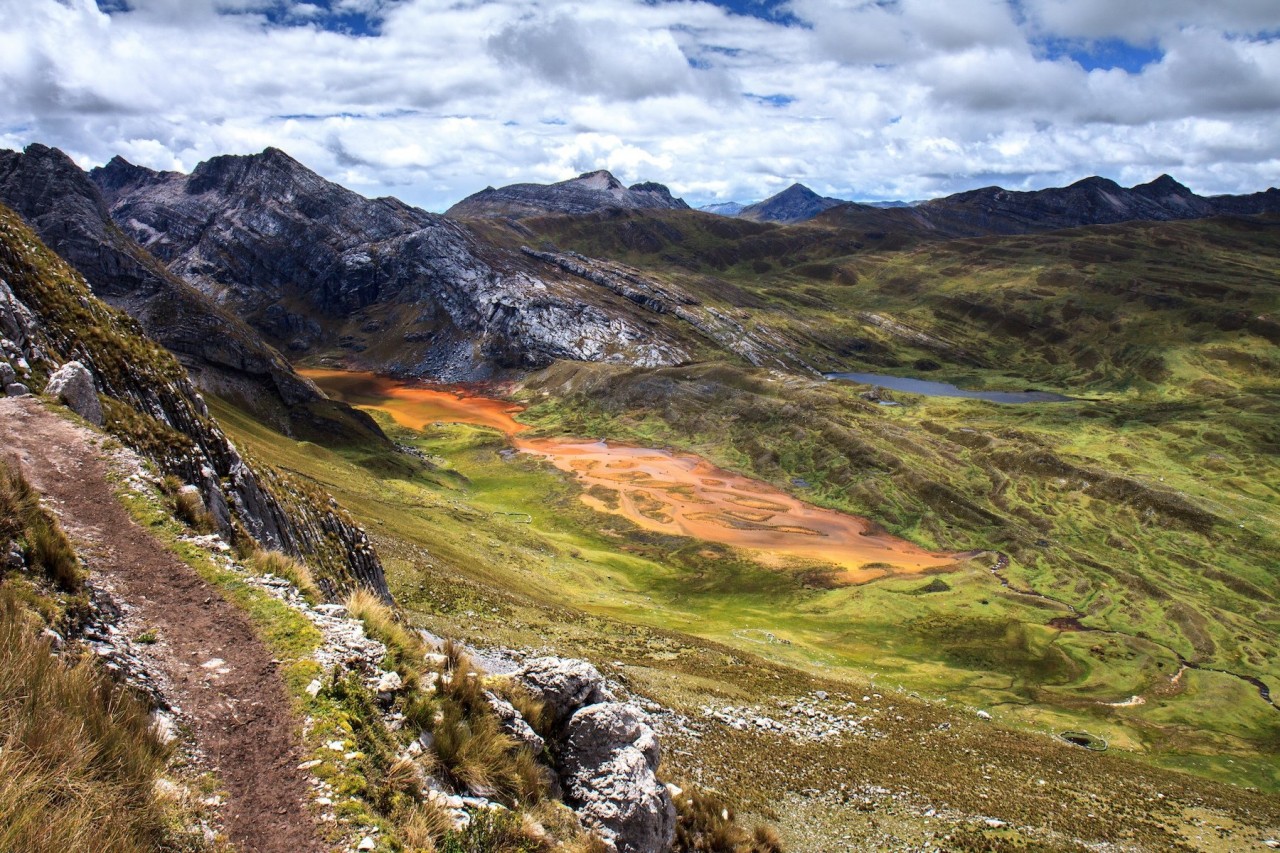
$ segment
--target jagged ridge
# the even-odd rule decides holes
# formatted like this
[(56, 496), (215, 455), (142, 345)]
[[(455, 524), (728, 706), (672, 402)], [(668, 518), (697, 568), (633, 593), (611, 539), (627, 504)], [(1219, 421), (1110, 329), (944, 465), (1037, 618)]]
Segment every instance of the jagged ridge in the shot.
[(148, 335), (179, 357), (201, 390), (235, 400), (287, 434), (343, 442), (388, 442), (373, 421), (363, 413), (325, 398), (311, 383), (297, 375), (288, 363), (246, 324), (173, 275), (113, 223), (99, 190), (62, 151), (33, 143), (23, 153), (0, 151), (0, 199), (22, 215), (52, 249), (79, 270), (99, 298), (133, 316)]
[(663, 328), (650, 325), (626, 300), (606, 297), (567, 276), (556, 276), (515, 254), (485, 244), (460, 223), (387, 199), (369, 200), (320, 177), (275, 148), (257, 155), (217, 157), (199, 165), (191, 175), (152, 172), (117, 159), (90, 175), (102, 189), (115, 221), (176, 273), (295, 353), (342, 352), (349, 361), (382, 370), (450, 381), (486, 378), (504, 370), (537, 367), (558, 359), (595, 360), (618, 359), (644, 365), (679, 363), (687, 357), (679, 339)]
[(107, 428), (163, 470), (199, 487), (207, 507), (224, 531), (248, 536), (261, 545), (307, 560), (327, 578), (333, 591), (361, 584), (389, 598), (381, 562), (365, 535), (336, 504), (321, 501), (279, 472), (256, 469), (244, 460), (223, 433), (177, 359), (144, 336), (135, 321), (93, 297), (85, 281), (46, 247), (15, 213), (0, 204), (0, 331), (5, 335), (4, 349), (19, 353), (32, 386), (39, 388), (56, 365), (75, 358), (90, 369), (104, 397)]

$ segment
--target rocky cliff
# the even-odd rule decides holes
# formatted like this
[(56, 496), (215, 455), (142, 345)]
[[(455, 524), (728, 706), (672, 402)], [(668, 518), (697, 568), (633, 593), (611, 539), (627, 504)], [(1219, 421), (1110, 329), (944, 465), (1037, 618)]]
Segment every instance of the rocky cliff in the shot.
[(245, 460), (222, 432), (177, 359), (143, 335), (138, 323), (95, 298), (83, 278), (46, 248), (15, 212), (0, 204), (0, 374), (14, 375), (7, 392), (41, 391), (59, 366), (78, 361), (98, 388), (106, 429), (155, 463), (160, 470), (198, 488), (206, 508), (225, 535), (249, 538), (266, 548), (284, 551), (311, 564), (333, 592), (359, 583), (389, 598), (381, 564), (366, 536), (337, 505), (278, 472)]
[(179, 276), (296, 355), (337, 354), (357, 366), (448, 381), (488, 378), (505, 370), (541, 367), (556, 359), (621, 361), (643, 365), (674, 364), (689, 357), (679, 334), (649, 318), (634, 304), (512, 252), (486, 244), (464, 225), (387, 198), (371, 200), (323, 179), (280, 151), (271, 148), (258, 155), (218, 157), (199, 165), (190, 175), (152, 172), (117, 159), (90, 174), (102, 191), (115, 222)]
[(177, 356), (201, 389), (233, 400), (288, 434), (331, 441), (387, 441), (373, 421), (363, 413), (326, 399), (310, 382), (297, 375), (282, 356), (245, 323), (172, 274), (113, 223), (101, 194), (85, 173), (61, 151), (33, 143), (22, 152), (0, 151), (0, 200), (21, 214), (49, 247), (74, 266), (86, 278), (95, 295), (136, 319), (145, 332)]
[(549, 185), (526, 183), (497, 188), (489, 187), (457, 203), (446, 212), (446, 216), (457, 218), (494, 217), (521, 217), (554, 214), (582, 215), (608, 209), (689, 209), (684, 200), (673, 197), (666, 185), (651, 182), (639, 183), (628, 188), (608, 171), (602, 170), (583, 174), (576, 178)]

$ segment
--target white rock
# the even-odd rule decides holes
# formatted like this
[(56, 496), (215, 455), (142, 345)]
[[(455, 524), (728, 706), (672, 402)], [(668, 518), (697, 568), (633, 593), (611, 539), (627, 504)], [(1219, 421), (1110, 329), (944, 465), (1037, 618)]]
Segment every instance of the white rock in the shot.
[(316, 697), (321, 690), (323, 685), (319, 679), (313, 679), (306, 688), (306, 692), (312, 697)]
[(71, 361), (61, 367), (51, 375), (45, 389), (45, 393), (59, 400), (86, 420), (98, 426), (102, 425), (104, 421), (103, 412), (98, 398), (94, 380), (89, 370), (80, 361)]
[(366, 836), (360, 841), (357, 847), (357, 851), (371, 851), (376, 849), (376, 842), (372, 837)]
[(984, 710), (978, 710), (975, 715), (980, 719), (988, 721), (992, 719), (992, 715), (988, 712)]

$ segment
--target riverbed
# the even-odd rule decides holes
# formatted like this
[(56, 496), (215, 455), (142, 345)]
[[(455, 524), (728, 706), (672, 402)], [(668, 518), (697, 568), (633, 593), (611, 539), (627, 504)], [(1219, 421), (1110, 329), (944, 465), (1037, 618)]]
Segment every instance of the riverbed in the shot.
[(584, 488), (581, 500), (596, 511), (620, 515), (643, 529), (732, 546), (750, 551), (764, 562), (787, 563), (814, 561), (838, 567), (843, 582), (862, 583), (892, 574), (908, 574), (951, 565), (959, 555), (934, 553), (880, 530), (868, 519), (813, 506), (768, 484), (724, 470), (695, 455), (609, 442), (569, 438), (531, 438), (520, 435), (528, 428), (515, 419), (520, 406), (469, 392), (466, 388), (416, 385), (360, 371), (300, 370), (333, 398), (358, 406), (383, 411), (401, 425), (418, 430), (437, 422), (464, 423), (494, 428), (508, 436), (516, 450), (540, 457), (575, 477)]

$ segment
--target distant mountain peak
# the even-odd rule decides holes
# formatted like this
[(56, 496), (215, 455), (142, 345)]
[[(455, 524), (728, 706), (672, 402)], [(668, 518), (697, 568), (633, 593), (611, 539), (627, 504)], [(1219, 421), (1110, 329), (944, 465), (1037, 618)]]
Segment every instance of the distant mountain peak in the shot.
[(1134, 192), (1157, 193), (1163, 195), (1169, 195), (1174, 194), (1182, 196), (1194, 195), (1191, 190), (1168, 174), (1164, 174), (1145, 184), (1133, 187)]
[(817, 193), (801, 183), (796, 182), (781, 192), (774, 196), (774, 198), (792, 197), (815, 198), (822, 198)]
[(843, 200), (823, 197), (801, 183), (797, 182), (766, 200), (744, 207), (738, 215), (742, 218), (758, 221), (767, 221), (788, 224), (806, 221), (831, 208), (850, 203)]
[(689, 209), (683, 200), (674, 197), (665, 185), (653, 182), (643, 182), (627, 187), (609, 171), (602, 169), (583, 173), (575, 178), (548, 185), (527, 183), (511, 185), (496, 189), (489, 187), (460, 201), (445, 213), (452, 217), (488, 217), (492, 216), (515, 217), (551, 214), (568, 214), (581, 215), (607, 209)]

